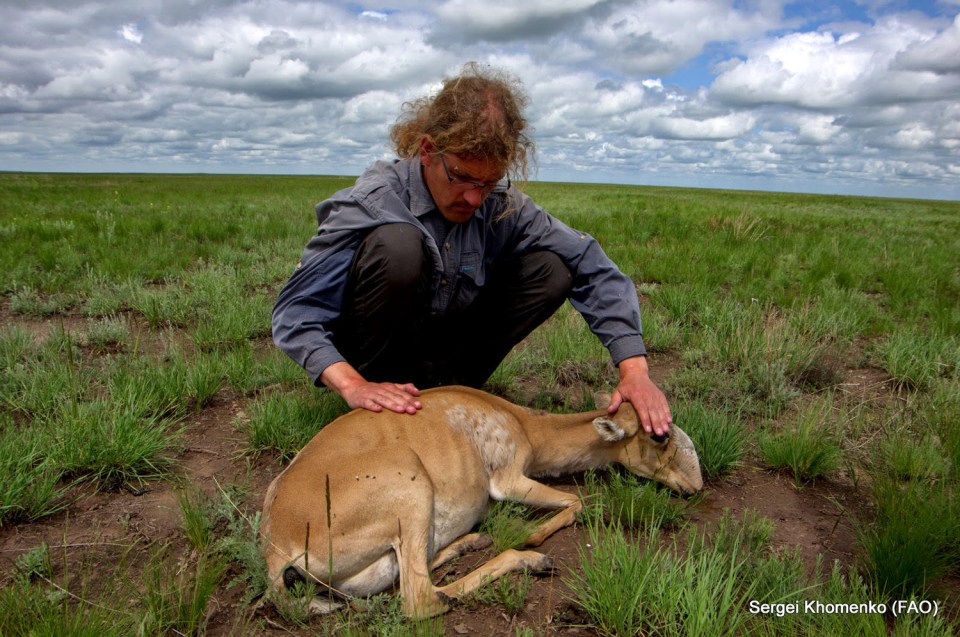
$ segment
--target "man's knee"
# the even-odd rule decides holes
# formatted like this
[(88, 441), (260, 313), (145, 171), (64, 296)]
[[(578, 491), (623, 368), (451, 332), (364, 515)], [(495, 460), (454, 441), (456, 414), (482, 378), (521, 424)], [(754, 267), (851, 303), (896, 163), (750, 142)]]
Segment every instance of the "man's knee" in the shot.
[(568, 297), (572, 286), (572, 275), (570, 271), (557, 254), (549, 251), (543, 250), (527, 254), (520, 258), (519, 275), (525, 286), (535, 288), (538, 295), (546, 301), (554, 301), (560, 304)]
[(404, 223), (394, 223), (380, 226), (370, 231), (361, 243), (356, 256), (358, 269), (368, 274), (375, 273), (378, 279), (390, 288), (413, 288), (421, 284), (424, 270), (426, 252), (423, 234), (414, 226)]

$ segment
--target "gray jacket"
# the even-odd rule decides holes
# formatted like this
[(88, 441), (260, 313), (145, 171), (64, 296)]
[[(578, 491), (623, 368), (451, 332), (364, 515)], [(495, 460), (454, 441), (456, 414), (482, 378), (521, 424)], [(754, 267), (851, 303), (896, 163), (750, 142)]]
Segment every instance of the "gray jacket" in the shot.
[[(409, 223), (423, 232), (433, 260), (435, 272), (432, 311), (440, 315), (468, 306), (476, 297), (498, 259), (535, 250), (550, 250), (561, 258), (573, 275), (570, 300), (617, 363), (628, 357), (645, 354), (637, 295), (633, 282), (617, 268), (591, 236), (572, 229), (548, 214), (516, 187), (494, 189), (469, 222), (455, 225), (444, 240), (443, 253), (422, 218), (437, 209), (422, 177), (418, 158), (376, 163), (359, 178), (354, 186), (340, 191), (317, 205), (318, 233), (309, 241), (293, 274), (280, 293), (273, 312), (273, 335), (275, 343), (308, 372), (315, 384), (326, 366), (345, 360), (333, 344), (330, 334), (340, 313), (349, 270), (359, 242), (370, 229), (386, 223)], [(504, 215), (508, 206), (516, 209)]]

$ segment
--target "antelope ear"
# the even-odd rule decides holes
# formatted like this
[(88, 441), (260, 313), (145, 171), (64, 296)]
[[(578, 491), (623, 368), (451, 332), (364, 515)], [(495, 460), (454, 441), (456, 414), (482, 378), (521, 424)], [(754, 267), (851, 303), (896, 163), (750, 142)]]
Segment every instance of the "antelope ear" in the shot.
[(607, 409), (612, 401), (612, 394), (608, 392), (595, 392), (593, 395), (594, 401), (597, 409)]
[(621, 440), (625, 437), (626, 433), (614, 420), (604, 416), (601, 416), (594, 419), (592, 423), (598, 434), (601, 439), (607, 442), (615, 442)]

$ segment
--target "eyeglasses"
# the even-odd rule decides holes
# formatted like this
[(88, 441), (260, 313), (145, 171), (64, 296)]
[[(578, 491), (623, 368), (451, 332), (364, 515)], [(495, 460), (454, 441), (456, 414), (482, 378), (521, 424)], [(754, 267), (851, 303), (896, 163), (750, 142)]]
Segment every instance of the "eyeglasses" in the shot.
[[(445, 160), (443, 153), (439, 153), (440, 160), (448, 180), (454, 187), (465, 191), (475, 189), (485, 192), (490, 192), (499, 184), (501, 180), (497, 180), (492, 182), (484, 182), (476, 181), (451, 174)], [(508, 177), (506, 185), (509, 189), (510, 181)]]

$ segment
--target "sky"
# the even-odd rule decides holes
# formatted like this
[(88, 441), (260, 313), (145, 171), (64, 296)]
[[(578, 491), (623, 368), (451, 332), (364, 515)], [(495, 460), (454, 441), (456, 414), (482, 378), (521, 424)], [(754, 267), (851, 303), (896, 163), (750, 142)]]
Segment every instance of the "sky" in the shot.
[(358, 2), (287, 0), (1, 0), (0, 13), (0, 171), (179, 172), (357, 175), (374, 160), (394, 157), (387, 135), (405, 102), (434, 92), (468, 60), (492, 65), (517, 75), (531, 100), (527, 112), (537, 147), (535, 180), (745, 189), (960, 200), (960, 0), (473, 0)]

